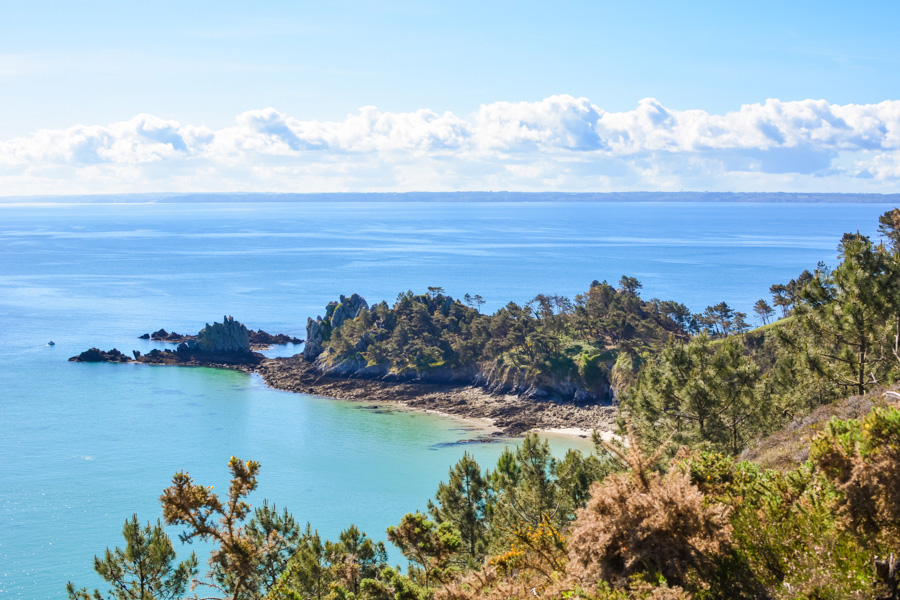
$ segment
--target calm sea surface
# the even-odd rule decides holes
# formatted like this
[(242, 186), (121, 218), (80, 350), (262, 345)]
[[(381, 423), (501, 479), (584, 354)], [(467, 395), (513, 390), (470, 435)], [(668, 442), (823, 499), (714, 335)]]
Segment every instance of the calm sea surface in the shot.
[[(231, 455), (262, 462), (261, 482), (252, 502), (268, 498), (330, 537), (353, 522), (377, 539), (406, 512), (423, 508), (450, 466), (468, 449), (486, 467), (496, 459), (504, 444), (460, 444), (480, 434), (470, 423), (438, 416), (385, 409), (269, 390), (257, 378), (223, 370), (70, 363), (65, 359), (89, 347), (148, 350), (159, 345), (135, 338), (160, 327), (190, 334), (229, 314), (251, 327), (303, 336), (307, 317), (322, 313), (325, 304), (340, 294), (360, 293), (371, 302), (394, 299), (399, 292), (441, 285), (452, 295), (482, 294), (491, 312), (512, 300), (522, 303), (541, 291), (575, 296), (595, 279), (616, 282), (625, 273), (644, 282), (643, 296), (679, 300), (697, 311), (722, 300), (745, 312), (777, 282), (785, 282), (820, 261), (834, 265), (838, 240), (845, 230), (875, 234), (878, 216), (893, 206), (869, 204), (722, 204), (510, 203), (159, 204), (0, 206), (0, 598), (63, 598), (65, 582), (96, 587), (91, 557), (121, 542), (121, 525), (134, 512), (144, 521), (161, 518), (157, 497), (177, 470), (186, 469), (199, 483), (227, 487), (226, 463)], [(292, 354), (300, 350), (290, 346), (275, 353)], [(556, 440), (554, 448), (561, 453), (567, 442)]]

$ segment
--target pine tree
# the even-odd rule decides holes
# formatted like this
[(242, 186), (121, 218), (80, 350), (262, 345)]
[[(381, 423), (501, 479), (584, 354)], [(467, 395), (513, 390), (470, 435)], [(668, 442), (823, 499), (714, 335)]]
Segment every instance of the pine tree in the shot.
[[(197, 557), (192, 553), (188, 559), (176, 565), (173, 564), (176, 556), (172, 543), (158, 522), (154, 527), (149, 524), (142, 528), (136, 514), (126, 521), (122, 532), (127, 544), (124, 551), (117, 547), (112, 551), (107, 549), (104, 558), (94, 557), (94, 568), (101, 577), (110, 584), (107, 599), (124, 600), (174, 600), (182, 596), (188, 584), (197, 571)], [(77, 591), (70, 581), (66, 587), (70, 600), (102, 600), (101, 592), (97, 589), (91, 595), (86, 588)]]
[(450, 471), (447, 483), (440, 482), (434, 502), (429, 501), (428, 508), (432, 516), (438, 524), (448, 522), (459, 531), (461, 540), (461, 549), (467, 563), (474, 564), (482, 561), (486, 553), (487, 509), (490, 489), (487, 482), (482, 475), (479, 465), (470, 454), (464, 453), (463, 457)]
[(438, 525), (419, 512), (406, 514), (398, 525), (387, 528), (387, 536), (415, 566), (411, 568), (411, 573), (421, 580), (421, 584), (427, 589), (433, 585), (445, 580), (448, 574), (449, 560), (461, 548), (459, 534), (448, 521)]
[(672, 340), (657, 362), (648, 366), (641, 375), (638, 385), (627, 394), (625, 403), (636, 426), (644, 440), (657, 445), (671, 438), (678, 443), (689, 444), (705, 441), (730, 452), (739, 452), (746, 437), (754, 431), (758, 406), (754, 399), (759, 370), (752, 360), (742, 354), (740, 341), (729, 339), (714, 345), (705, 334), (701, 334), (685, 344)]
[(196, 485), (186, 472), (176, 472), (171, 486), (165, 489), (160, 499), (166, 524), (185, 527), (180, 539), (187, 544), (197, 538), (216, 544), (210, 555), (210, 581), (197, 582), (219, 590), (230, 600), (253, 600), (264, 596), (272, 579), (272, 569), (277, 569), (292, 551), (299, 536), (296, 524), (287, 512), (281, 515), (266, 506), (245, 526), (245, 522), (251, 513), (251, 506), (245, 499), (257, 486), (257, 477), (260, 466), (256, 461), (244, 461), (232, 456), (227, 465), (232, 475), (227, 497), (220, 499), (211, 486)]
[(799, 301), (795, 307), (799, 325), (808, 337), (806, 341), (785, 334), (786, 341), (796, 346), (804, 345), (811, 366), (839, 385), (861, 395), (869, 388), (884, 381), (893, 365), (888, 350), (890, 345), (889, 332), (898, 311), (898, 295), (900, 291), (900, 273), (896, 264), (887, 253), (875, 250), (869, 239), (858, 234), (846, 234), (839, 248), (843, 259), (834, 272), (818, 268), (814, 277), (799, 294)]
[(763, 325), (767, 324), (769, 319), (775, 311), (772, 308), (764, 299), (759, 299), (756, 303), (753, 308), (754, 312), (761, 320)]

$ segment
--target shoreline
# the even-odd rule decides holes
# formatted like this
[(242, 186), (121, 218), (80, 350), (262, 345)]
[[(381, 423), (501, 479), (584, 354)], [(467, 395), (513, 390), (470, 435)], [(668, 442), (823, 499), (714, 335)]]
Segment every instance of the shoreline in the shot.
[(612, 406), (580, 405), (543, 400), (523, 399), (518, 396), (494, 394), (473, 385), (409, 382), (386, 382), (375, 379), (346, 378), (320, 374), (304, 359), (295, 356), (264, 359), (253, 371), (272, 389), (309, 394), (332, 399), (389, 404), (477, 422), (495, 430), (490, 436), (520, 436), (532, 430), (590, 440), (592, 431), (596, 429), (610, 436), (614, 430), (616, 408)]
[(469, 383), (435, 383), (416, 381), (385, 381), (381, 379), (329, 375), (321, 373), (299, 354), (288, 357), (269, 357), (253, 352), (247, 360), (237, 360), (227, 352), (199, 357), (166, 350), (155, 350), (145, 355), (136, 352), (133, 359), (115, 349), (106, 352), (92, 348), (68, 361), (83, 362), (105, 362), (121, 364), (142, 364), (154, 366), (202, 367), (232, 370), (259, 376), (267, 387), (283, 391), (313, 395), (328, 399), (385, 405), (465, 420), (485, 432), (484, 438), (519, 437), (531, 431), (543, 432), (548, 435), (591, 440), (593, 431), (599, 431), (603, 439), (614, 437), (616, 409), (613, 405), (581, 404), (544, 399), (524, 398), (515, 394), (495, 393)]

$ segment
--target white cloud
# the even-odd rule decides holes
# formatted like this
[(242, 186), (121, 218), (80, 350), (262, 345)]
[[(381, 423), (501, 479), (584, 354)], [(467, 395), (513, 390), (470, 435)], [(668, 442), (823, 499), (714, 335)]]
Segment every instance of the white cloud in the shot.
[(833, 105), (823, 100), (783, 101), (769, 100), (718, 116), (699, 110), (674, 110), (649, 97), (628, 112), (607, 112), (586, 99), (561, 95), (534, 102), (484, 104), (475, 114), (463, 117), (424, 109), (406, 113), (383, 112), (367, 106), (339, 121), (300, 120), (270, 108), (240, 113), (232, 127), (216, 130), (145, 115), (109, 125), (78, 125), (62, 130), (45, 130), (0, 142), (0, 195), (147, 191), (323, 191), (497, 189), (525, 190), (692, 189), (815, 189), (887, 191), (900, 190), (900, 100), (868, 105)]

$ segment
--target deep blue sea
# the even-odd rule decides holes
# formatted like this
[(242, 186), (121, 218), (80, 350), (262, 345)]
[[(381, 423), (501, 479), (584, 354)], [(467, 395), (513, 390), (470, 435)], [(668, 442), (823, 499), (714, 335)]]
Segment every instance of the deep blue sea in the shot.
[[(836, 263), (836, 245), (845, 230), (875, 234), (878, 216), (893, 206), (876, 204), (546, 203), (253, 203), (0, 205), (0, 598), (40, 599), (65, 598), (65, 583), (96, 587), (92, 557), (121, 542), (121, 526), (134, 512), (144, 521), (161, 518), (158, 497), (176, 470), (185, 469), (200, 483), (226, 489), (226, 464), (231, 455), (262, 462), (260, 486), (250, 501), (270, 500), (329, 537), (353, 522), (377, 539), (406, 512), (423, 508), (450, 467), (467, 449), (488, 467), (504, 445), (458, 443), (481, 434), (476, 425), (460, 420), (274, 391), (252, 376), (210, 369), (70, 363), (65, 359), (90, 347), (148, 350), (159, 345), (136, 337), (159, 328), (191, 333), (227, 314), (254, 328), (304, 337), (305, 322), (340, 294), (360, 293), (371, 303), (438, 284), (452, 295), (481, 294), (490, 312), (513, 300), (521, 303), (541, 292), (575, 296), (596, 279), (616, 283), (624, 273), (643, 281), (642, 296), (682, 301), (695, 311), (723, 300), (745, 312), (777, 282), (785, 282), (820, 261)], [(553, 448), (562, 453), (568, 441), (555, 439)], [(274, 352), (290, 355), (300, 350), (289, 346)]]

